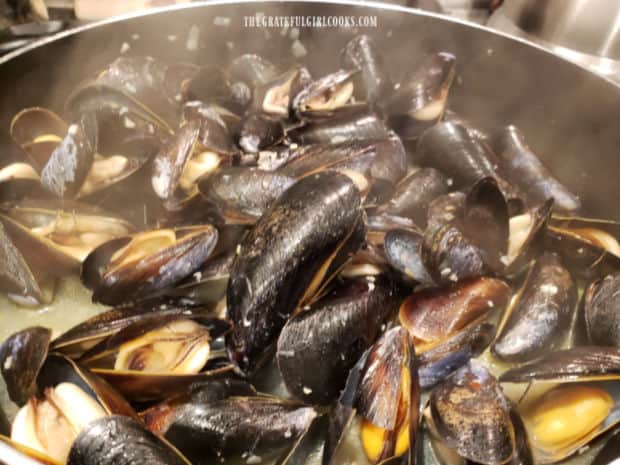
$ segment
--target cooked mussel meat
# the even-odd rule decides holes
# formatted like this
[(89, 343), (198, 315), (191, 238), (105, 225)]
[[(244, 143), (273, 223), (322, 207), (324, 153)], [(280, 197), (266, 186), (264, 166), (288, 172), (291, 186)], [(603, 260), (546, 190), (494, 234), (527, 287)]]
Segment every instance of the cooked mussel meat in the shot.
[(407, 453), (413, 454), (419, 421), (420, 390), (416, 367), (415, 352), (407, 331), (401, 327), (394, 327), (384, 333), (369, 352), (360, 380), (357, 408), (359, 414), (362, 418), (360, 429), (361, 442), (366, 455), (370, 462), (375, 463)]
[(528, 361), (543, 355), (546, 351), (561, 347), (567, 336), (575, 314), (577, 299), (577, 287), (569, 272), (563, 266), (558, 256), (550, 253), (544, 253), (537, 261), (504, 317), (504, 322), (494, 343), (492, 349), (495, 356), (506, 361)]
[(312, 300), (360, 246), (364, 235), (364, 226), (360, 195), (356, 185), (346, 176), (335, 172), (327, 171), (303, 178), (284, 193), (261, 218), (238, 246), (237, 255), (231, 269), (227, 293), (227, 311), (235, 327), (227, 340), (230, 357), (245, 374), (252, 374), (263, 361), (289, 316)]
[(67, 465), (116, 465), (122, 463), (147, 463), (155, 465), (190, 465), (189, 461), (177, 450), (168, 443), (149, 431), (136, 421), (123, 416), (109, 416), (89, 423), (81, 432), (72, 445), (68, 456)]
[(345, 106), (350, 100), (354, 92), (354, 87), (353, 78), (358, 71), (356, 70), (340, 70), (309, 83), (296, 94), (292, 102), (292, 107), (298, 116), (302, 118), (308, 114), (319, 114), (322, 112), (329, 112)]
[(47, 356), (52, 333), (48, 328), (38, 327), (31, 327), (13, 334), (0, 345), (0, 371), (6, 384), (8, 393), (11, 400), (20, 406), (24, 405), (27, 401), (36, 391), (36, 380), (40, 370)]
[(211, 225), (202, 225), (172, 229), (162, 229), (142, 232), (105, 243), (94, 250), (83, 263), (81, 276), (83, 283), (93, 291), (93, 300), (111, 305), (143, 299), (179, 282), (194, 272), (208, 259), (216, 244), (218, 237), (218, 231)]
[(511, 407), (498, 382), (487, 370), (484, 366), (472, 361), (434, 389), (431, 393), (430, 402), (430, 416), (431, 426), (437, 438), (450, 449), (454, 450), (461, 457), (476, 463), (491, 465), (504, 464), (513, 458), (516, 448), (515, 433), (511, 418)]
[(396, 285), (384, 276), (353, 279), (341, 285), (306, 309), (290, 319), (283, 329), (278, 339), (276, 355), (280, 373), (289, 392), (296, 397), (306, 402), (327, 404), (334, 400), (344, 387), (348, 373), (362, 355), (373, 343), (379, 334), (382, 326), (395, 312), (398, 308), (400, 293)]
[(585, 328), (589, 342), (594, 345), (620, 347), (620, 302), (618, 301), (620, 281), (620, 277), (617, 273), (613, 275), (609, 275), (591, 284), (587, 289), (585, 295), (585, 302), (583, 310), (584, 316)]

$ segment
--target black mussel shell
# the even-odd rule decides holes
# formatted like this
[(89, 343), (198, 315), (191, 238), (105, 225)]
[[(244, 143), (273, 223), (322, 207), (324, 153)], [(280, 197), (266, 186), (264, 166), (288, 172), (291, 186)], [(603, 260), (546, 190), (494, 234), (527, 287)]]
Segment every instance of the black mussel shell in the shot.
[(499, 161), (496, 154), (482, 141), (472, 136), (466, 127), (459, 123), (451, 122), (441, 122), (426, 130), (420, 137), (415, 154), (415, 159), (418, 163), (436, 168), (453, 179), (456, 188), (467, 188), (481, 179), (488, 177), (493, 177), (508, 200), (519, 199), (520, 195), (514, 187), (506, 181), (499, 170)]
[(329, 426), (329, 415), (320, 415), (315, 418), (305, 432), (293, 443), (291, 447), (282, 454), (275, 463), (274, 465), (305, 465), (309, 456), (321, 448), (325, 442), (325, 432)]
[(196, 100), (204, 102), (215, 102), (224, 105), (236, 103), (232, 97), (230, 76), (223, 70), (219, 67), (214, 65), (207, 65), (202, 67), (189, 81), (185, 82), (182, 89), (183, 97), (183, 101), (192, 101)]
[(398, 308), (400, 294), (392, 282), (383, 276), (354, 279), (345, 283), (313, 304), (309, 309), (303, 311), (290, 319), (283, 329), (278, 340), (276, 355), (280, 373), (289, 392), (299, 399), (314, 404), (327, 404), (335, 400), (345, 384), (348, 373), (366, 349), (370, 347), (379, 334), (386, 319), (393, 315)]
[(505, 323), (500, 330), (497, 338), (492, 347), (493, 354), (502, 360), (523, 362), (537, 358), (550, 350), (558, 349), (564, 343), (575, 313), (577, 300), (577, 286), (570, 274), (563, 266), (558, 256), (550, 253), (545, 253), (537, 261), (505, 315)]
[(418, 361), (419, 366), (418, 370), (421, 389), (430, 388), (444, 381), (448, 376), (480, 355), (491, 343), (495, 335), (495, 326), (489, 322), (473, 323), (438, 345), (420, 354)]
[(382, 140), (390, 137), (390, 130), (380, 117), (364, 105), (354, 105), (351, 109), (345, 108), (339, 111), (335, 111), (332, 115), (310, 121), (301, 127), (288, 132), (288, 136), (295, 142), (303, 145), (319, 143), (338, 143), (347, 141), (372, 139), (377, 140)]
[(253, 223), (295, 182), (294, 178), (281, 171), (268, 171), (247, 167), (235, 167), (223, 167), (215, 173), (201, 179), (198, 185), (200, 191), (206, 201), (215, 206), (227, 223)]
[(441, 52), (424, 57), (414, 70), (408, 73), (401, 79), (398, 87), (388, 100), (387, 109), (389, 123), (403, 139), (416, 139), (427, 128), (441, 118), (445, 110), (449, 91), (455, 74), (455, 57), (449, 53)]
[(48, 328), (38, 327), (31, 327), (16, 333), (7, 338), (0, 347), (0, 371), (5, 382), (10, 399), (20, 406), (24, 405), (30, 397), (36, 393), (36, 379), (48, 353), (48, 349), (51, 336), (51, 332)]
[(585, 346), (548, 353), (538, 360), (507, 371), (499, 377), (501, 383), (523, 383), (541, 381), (553, 382), (558, 381), (576, 381), (620, 379), (620, 349), (609, 347)]
[(8, 436), (10, 433), (10, 425), (7, 416), (1, 406), (0, 408), (0, 435), (4, 436)]
[(202, 149), (212, 151), (216, 153), (228, 156), (236, 154), (239, 151), (235, 145), (233, 135), (229, 126), (221, 109), (214, 105), (207, 105), (201, 102), (193, 101), (185, 104), (183, 108), (183, 118), (185, 122), (196, 121), (199, 125), (199, 139)]
[(580, 209), (581, 205), (580, 199), (566, 188), (560, 181), (556, 179), (538, 156), (531, 149), (526, 142), (524, 136), (516, 126), (507, 126), (497, 136), (495, 146), (502, 170), (509, 181), (517, 186), (525, 194), (530, 205), (537, 205), (553, 198), (556, 209), (567, 212), (573, 212)]
[(351, 69), (359, 69), (364, 94), (357, 93), (359, 98), (373, 105), (377, 104), (381, 105), (385, 97), (391, 92), (392, 84), (385, 61), (377, 45), (372, 38), (367, 35), (358, 35), (349, 41), (341, 52), (340, 60), (342, 68)]
[(92, 114), (83, 114), (78, 121), (68, 127), (67, 133), (51, 154), (41, 172), (41, 182), (46, 189), (59, 198), (73, 197), (78, 193), (90, 170), (98, 145), (98, 125), (96, 117)]
[(587, 289), (585, 293), (585, 301), (583, 309), (585, 325), (588, 340), (592, 345), (609, 346), (620, 348), (620, 274), (613, 274), (605, 277), (591, 284)]
[(482, 277), (439, 288), (431, 288), (417, 291), (403, 301), (399, 314), (401, 324), (408, 330), (416, 342), (418, 350), (422, 349), (422, 342), (434, 344), (443, 341), (458, 332), (471, 323), (487, 316), (491, 312), (497, 309), (503, 309), (509, 301), (511, 294), (510, 288), (505, 282), (494, 278)]
[(309, 302), (326, 284), (361, 245), (365, 231), (360, 194), (356, 185), (346, 176), (330, 170), (303, 178), (284, 193), (261, 218), (238, 246), (237, 255), (231, 269), (227, 293), (227, 311), (235, 327), (227, 340), (230, 357), (244, 373), (251, 374), (261, 365), (289, 316), (297, 309)]
[(611, 465), (617, 462), (620, 457), (620, 431), (610, 436), (606, 444), (595, 457), (591, 465)]
[(265, 83), (260, 85), (254, 89), (253, 102), (253, 107), (255, 111), (263, 112), (275, 117), (288, 117), (291, 110), (292, 103), (295, 96), (301, 89), (307, 85), (310, 79), (309, 72), (304, 68), (296, 66), (291, 69), (282, 73)]
[(152, 185), (155, 192), (162, 200), (170, 200), (174, 196), (178, 189), (181, 176), (187, 163), (191, 157), (195, 149), (199, 137), (200, 125), (198, 121), (194, 120), (189, 120), (179, 128), (177, 132), (154, 158), (153, 162)]
[(300, 119), (304, 119), (305, 115), (309, 114), (314, 116), (319, 115), (324, 112), (331, 112), (347, 105), (354, 91), (354, 84), (352, 79), (359, 70), (341, 70), (310, 82), (296, 94), (292, 102), (292, 108), (296, 114)]
[(252, 153), (256, 153), (273, 145), (281, 141), (284, 137), (284, 128), (280, 120), (263, 113), (253, 112), (245, 116), (241, 125), (238, 144), (245, 152)]
[(513, 458), (516, 449), (515, 434), (510, 413), (511, 407), (498, 382), (483, 366), (475, 362), (466, 365), (432, 391), (430, 399), (430, 407), (432, 422), (438, 436), (449, 448), (454, 450), (463, 458), (479, 464), (492, 465), (504, 464)]
[(427, 270), (422, 260), (421, 250), (423, 237), (419, 233), (404, 229), (393, 229), (386, 233), (384, 239), (384, 250), (389, 264), (417, 282), (424, 284), (432, 285), (434, 282)]
[(246, 83), (253, 88), (260, 85), (268, 82), (275, 78), (279, 73), (278, 68), (272, 63), (263, 57), (255, 54), (244, 54), (232, 60), (227, 69), (227, 71), (232, 81), (241, 81)]
[(203, 464), (210, 457), (242, 452), (257, 454), (279, 448), (294, 440), (307, 430), (317, 414), (313, 408), (268, 397), (232, 397), (222, 400), (205, 403), (191, 403), (180, 406), (175, 412), (165, 431), (159, 432), (196, 464)]
[(450, 187), (447, 178), (437, 170), (430, 168), (421, 168), (408, 175), (399, 182), (394, 193), (388, 202), (381, 207), (381, 209), (392, 215), (403, 216), (412, 218), (416, 224), (422, 227), (426, 226), (427, 211), (431, 202), (435, 199), (448, 193)]
[(67, 465), (114, 465), (134, 463), (146, 463), (154, 465), (190, 465), (189, 461), (177, 450), (149, 431), (136, 421), (123, 416), (111, 416), (92, 422), (82, 431), (71, 448)]
[[(415, 351), (407, 330), (397, 325), (383, 334), (370, 350), (364, 363), (359, 382), (356, 404), (358, 414), (363, 418), (361, 429), (362, 442), (366, 453), (371, 462), (378, 463), (405, 453), (410, 459), (415, 452), (419, 422), (420, 400), (420, 390)], [(373, 447), (366, 444), (367, 435), (374, 436), (377, 430), (384, 430), (384, 443), (380, 451), (371, 451), (377, 456), (373, 457), (367, 454)], [(408, 438), (407, 446), (408, 452), (399, 450), (399, 437), (404, 431)]]
[(25, 109), (20, 112), (13, 118), (9, 131), (11, 136), (15, 143), (25, 151), (34, 167), (39, 171), (43, 168), (49, 159), (49, 157), (58, 144), (67, 134), (68, 126), (62, 118), (55, 113), (44, 108), (35, 107)]
[[(199, 269), (208, 259), (218, 240), (218, 232), (213, 226), (206, 224), (201, 226), (182, 227), (171, 230), (158, 230), (145, 232), (108, 242), (95, 249), (84, 261), (81, 273), (82, 282), (93, 291), (93, 300), (110, 305), (146, 299), (156, 293), (176, 284)], [(166, 245), (158, 245), (156, 250), (140, 248), (154, 236), (156, 241), (159, 234)]]

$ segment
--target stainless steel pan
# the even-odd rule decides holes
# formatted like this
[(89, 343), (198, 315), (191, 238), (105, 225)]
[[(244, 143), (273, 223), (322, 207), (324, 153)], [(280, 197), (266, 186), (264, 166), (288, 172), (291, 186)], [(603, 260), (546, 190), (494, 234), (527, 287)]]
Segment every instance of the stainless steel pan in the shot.
[[(453, 52), (458, 58), (458, 81), (451, 94), (450, 107), (478, 124), (514, 123), (521, 127), (535, 149), (551, 166), (557, 175), (583, 197), (588, 211), (620, 219), (620, 185), (615, 177), (620, 165), (620, 88), (613, 84), (532, 44), (505, 36), (484, 28), (397, 6), (377, 3), (329, 2), (259, 2), (216, 1), (166, 9), (95, 24), (39, 42), (0, 59), (0, 157), (10, 157), (14, 151), (9, 145), (7, 134), (10, 119), (19, 109), (32, 105), (47, 105), (59, 110), (68, 92), (76, 83), (119, 55), (124, 42), (131, 46), (130, 53), (149, 54), (171, 60), (218, 63), (243, 52), (256, 51), (278, 62), (290, 60), (292, 39), (278, 28), (270, 29), (244, 27), (244, 17), (262, 13), (266, 15), (320, 15), (377, 16), (377, 27), (365, 30), (378, 39), (394, 69), (402, 69), (424, 51), (445, 50)], [(356, 31), (349, 29), (300, 29), (299, 39), (308, 52), (307, 60), (317, 72), (335, 68), (340, 47)], [(186, 38), (192, 24), (200, 29), (200, 48), (196, 51), (186, 50)]]

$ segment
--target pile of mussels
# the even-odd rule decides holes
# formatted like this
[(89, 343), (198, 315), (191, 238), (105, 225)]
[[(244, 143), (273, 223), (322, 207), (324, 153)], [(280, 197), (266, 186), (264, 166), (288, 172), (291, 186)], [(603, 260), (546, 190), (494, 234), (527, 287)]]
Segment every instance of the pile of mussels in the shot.
[[(52, 301), (55, 280), (76, 272), (96, 302), (113, 307), (54, 338), (49, 328), (33, 327), (10, 336), (0, 348), (0, 369), (12, 400), (21, 407), (11, 426), (0, 414), (0, 462), (8, 464), (210, 464), (240, 455), (250, 465), (275, 457), (279, 465), (299, 465), (319, 449), (324, 465), (336, 462), (345, 438), (354, 433), (369, 464), (423, 461), (420, 444), (431, 444), (443, 463), (544, 464), (560, 462), (617, 433), (620, 413), (620, 223), (579, 216), (581, 202), (548, 171), (515, 127), (482, 131), (446, 108), (455, 72), (455, 57), (447, 53), (428, 54), (394, 81), (372, 39), (358, 35), (341, 51), (341, 70), (315, 77), (302, 64), (280, 67), (256, 55), (241, 55), (224, 68), (163, 63), (153, 58), (120, 57), (71, 93), (62, 116), (43, 108), (28, 108), (16, 115), (9, 130), (23, 157), (0, 170), (0, 288), (21, 305), (40, 306)], [(256, 389), (269, 371), (278, 371), (287, 394), (279, 397)], [(596, 459), (597, 465), (606, 465), (620, 457), (620, 438), (614, 437)], [(530, 390), (517, 400), (506, 395), (508, 384), (543, 385), (548, 388)]]

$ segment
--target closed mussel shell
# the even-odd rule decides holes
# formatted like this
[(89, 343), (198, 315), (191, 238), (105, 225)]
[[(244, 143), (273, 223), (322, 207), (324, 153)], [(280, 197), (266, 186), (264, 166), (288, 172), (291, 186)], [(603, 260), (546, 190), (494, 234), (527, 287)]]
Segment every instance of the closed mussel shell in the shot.
[(576, 308), (577, 296), (577, 287), (569, 272), (563, 266), (558, 256), (550, 253), (545, 253), (537, 261), (505, 316), (505, 323), (492, 347), (493, 354), (504, 361), (526, 361), (534, 359), (555, 348), (559, 348), (564, 342), (572, 323)]
[(400, 293), (394, 284), (387, 278), (380, 276), (356, 279), (344, 283), (303, 311), (290, 319), (283, 329), (278, 340), (276, 355), (280, 372), (290, 393), (305, 402), (327, 404), (336, 399), (345, 384), (348, 373), (363, 353), (374, 341), (380, 332), (383, 324), (397, 309), (400, 299)]
[(123, 463), (146, 463), (156, 465), (190, 465), (189, 461), (178, 451), (169, 444), (146, 429), (136, 421), (123, 416), (110, 416), (93, 422), (86, 427), (77, 438), (71, 449), (68, 459), (67, 465), (117, 465)]
[(434, 283), (433, 279), (429, 274), (422, 260), (422, 254), (421, 250), (423, 237), (419, 233), (404, 229), (393, 229), (386, 233), (384, 239), (384, 248), (387, 259), (391, 266), (400, 271), (417, 282), (430, 285)]
[(585, 304), (583, 310), (587, 337), (590, 343), (594, 345), (620, 347), (620, 299), (620, 275), (619, 274), (609, 275), (600, 280), (593, 283), (587, 288), (585, 295)]
[(513, 458), (516, 446), (515, 433), (510, 414), (511, 407), (498, 382), (482, 365), (472, 361), (432, 391), (430, 399), (430, 415), (436, 436), (448, 447), (454, 450), (463, 458), (477, 463), (489, 465), (504, 464)]
[(261, 218), (238, 246), (237, 255), (231, 269), (227, 295), (227, 311), (235, 326), (227, 341), (230, 357), (243, 372), (251, 373), (262, 363), (289, 316), (313, 298), (362, 244), (364, 233), (360, 194), (356, 186), (347, 176), (335, 172), (327, 171), (301, 179), (286, 191)]

